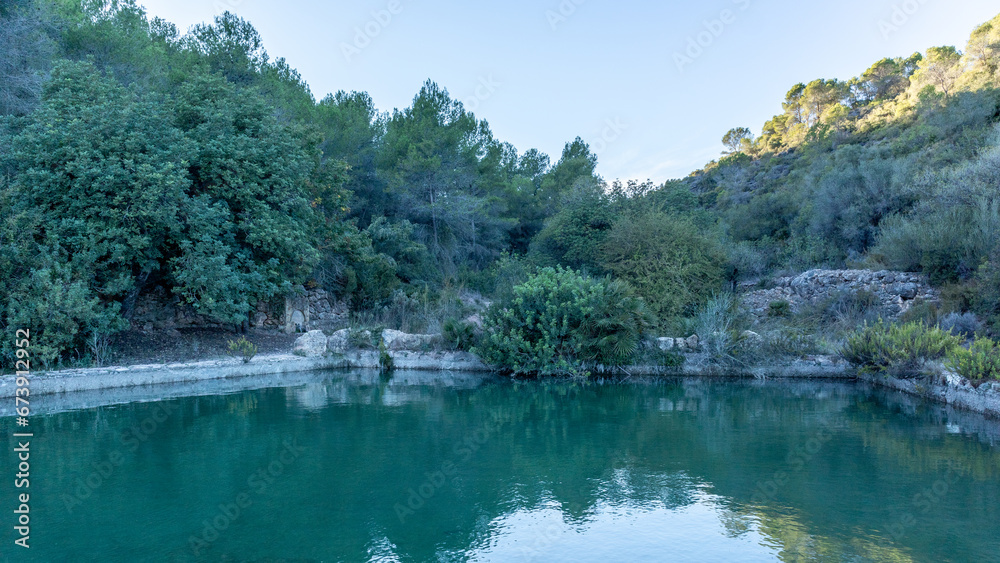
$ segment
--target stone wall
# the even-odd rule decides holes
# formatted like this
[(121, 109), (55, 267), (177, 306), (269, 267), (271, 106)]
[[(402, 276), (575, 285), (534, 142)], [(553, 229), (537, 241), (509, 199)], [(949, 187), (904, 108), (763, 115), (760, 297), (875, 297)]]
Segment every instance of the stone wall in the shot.
[[(323, 289), (306, 290), (300, 286), (292, 295), (275, 303), (259, 302), (250, 317), (252, 327), (258, 329), (290, 332), (303, 332), (317, 328), (327, 328), (345, 322), (349, 312), (345, 303), (338, 303)], [(186, 328), (233, 328), (230, 324), (215, 322), (197, 313), (192, 306), (181, 302), (180, 298), (171, 295), (160, 287), (139, 297), (132, 310), (130, 320), (133, 327), (147, 332), (172, 330)]]
[(866, 291), (874, 295), (883, 307), (894, 316), (899, 316), (915, 304), (924, 301), (936, 301), (939, 297), (936, 291), (929, 286), (926, 279), (918, 274), (887, 271), (855, 270), (809, 270), (797, 276), (777, 279), (773, 288), (749, 292), (743, 296), (743, 301), (756, 316), (766, 316), (771, 302), (787, 301), (796, 312), (805, 304), (814, 304), (833, 299), (842, 294)]

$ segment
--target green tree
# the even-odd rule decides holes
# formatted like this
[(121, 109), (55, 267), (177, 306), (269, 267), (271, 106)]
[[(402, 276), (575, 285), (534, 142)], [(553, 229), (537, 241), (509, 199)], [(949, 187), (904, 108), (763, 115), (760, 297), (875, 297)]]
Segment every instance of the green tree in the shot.
[(961, 55), (954, 46), (946, 47), (932, 47), (928, 49), (925, 57), (921, 60), (917, 69), (913, 75), (913, 82), (916, 86), (918, 92), (927, 86), (931, 86), (942, 93), (947, 99), (952, 93), (955, 82), (962, 73), (961, 62)]
[(482, 158), (489, 153), (495, 143), (487, 123), (479, 121), (435, 83), (428, 81), (415, 98), (411, 107), (394, 113), (389, 120), (380, 155), (378, 169), (389, 190), (398, 200), (399, 217), (410, 221), (418, 227), (422, 242), (427, 245), (444, 275), (452, 275), (461, 263), (497, 256), (496, 247), (513, 223), (496, 213), (497, 201), (484, 182)]
[(714, 294), (720, 291), (723, 285), (725, 256), (717, 242), (701, 233), (689, 219), (655, 211), (647, 211), (634, 214), (627, 214), (615, 221), (601, 247), (603, 267), (631, 285), (646, 302), (652, 312), (661, 320), (692, 314)]
[(570, 193), (564, 196), (561, 210), (546, 221), (545, 226), (532, 242), (531, 253), (540, 263), (548, 265), (560, 265), (577, 269), (585, 269), (599, 274), (601, 261), (601, 248), (615, 220), (616, 211), (611, 204), (611, 200), (604, 190), (604, 185), (593, 182), (578, 182)]
[(31, 1), (12, 1), (0, 4), (0, 115), (26, 115), (34, 108), (40, 97), (43, 83), (55, 46), (45, 30), (49, 17)]
[[(181, 162), (191, 154), (191, 149), (158, 104), (122, 87), (86, 63), (58, 63), (42, 94), (42, 105), (31, 115), (24, 129), (12, 139), (13, 150), (6, 155), (4, 167), (14, 172), (8, 195), (10, 240), (21, 260), (35, 268), (7, 273), (25, 282), (11, 284), (9, 322), (36, 322), (32, 327), (46, 327), (48, 315), (62, 319), (52, 330), (39, 329), (40, 342), (59, 353), (81, 343), (78, 339), (95, 330), (109, 330), (117, 326), (117, 302), (133, 297), (139, 288), (160, 270), (165, 245), (177, 236), (189, 182)], [(39, 301), (32, 280), (53, 291), (52, 299)], [(46, 304), (59, 308), (46, 312)], [(24, 302), (36, 300), (29, 309)]]
[(727, 148), (727, 154), (734, 154), (740, 152), (745, 152), (752, 146), (753, 140), (753, 135), (749, 128), (742, 127), (729, 130), (724, 136), (722, 140), (723, 145)]
[(172, 275), (176, 281), (175, 291), (206, 315), (235, 324), (245, 320), (254, 303), (289, 289), (289, 283), (304, 281), (318, 260), (313, 237), (314, 212), (302, 188), (315, 183), (323, 171), (318, 168), (319, 149), (297, 126), (279, 124), (269, 106), (249, 89), (238, 89), (217, 76), (198, 73), (179, 87), (174, 104), (175, 124), (195, 147), (186, 167), (191, 180), (189, 212), (178, 255), (171, 260)]

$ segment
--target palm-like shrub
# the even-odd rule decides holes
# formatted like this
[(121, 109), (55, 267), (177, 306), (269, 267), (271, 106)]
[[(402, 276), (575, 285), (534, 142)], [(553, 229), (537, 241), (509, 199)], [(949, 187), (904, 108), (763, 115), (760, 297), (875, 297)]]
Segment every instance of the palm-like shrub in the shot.
[(520, 375), (584, 375), (588, 369), (600, 366), (611, 368), (629, 363), (637, 355), (643, 334), (650, 324), (650, 317), (642, 300), (634, 296), (627, 284), (611, 280), (600, 281), (585, 277), (572, 270), (561, 268), (542, 268), (524, 283), (515, 287), (510, 298), (491, 306), (484, 319), (484, 338), (474, 351), (502, 372)]

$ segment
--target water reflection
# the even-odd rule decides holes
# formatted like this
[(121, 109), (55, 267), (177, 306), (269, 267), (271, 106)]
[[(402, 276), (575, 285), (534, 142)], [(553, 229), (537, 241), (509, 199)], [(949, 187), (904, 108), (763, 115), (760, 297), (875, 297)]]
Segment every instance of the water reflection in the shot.
[[(38, 463), (38, 547), (35, 560), (120, 561), (358, 561), (630, 561), (945, 561), (988, 560), (1000, 551), (1000, 465), (996, 423), (850, 383), (725, 381), (675, 379), (633, 384), (602, 382), (509, 382), (473, 374), (413, 374), (384, 377), (372, 371), (311, 377), (288, 386), (83, 409), (40, 417), (36, 440), (46, 448)], [(223, 508), (247, 491), (252, 502), (196, 555), (189, 544)], [(125, 461), (69, 511), (64, 501), (115, 450)], [(166, 405), (171, 413), (133, 448), (122, 437)], [(298, 441), (304, 452), (293, 463), (274, 465), (289, 438)], [(263, 487), (252, 486), (255, 474), (280, 466)], [(0, 494), (12, 495), (9, 483), (0, 482)]]

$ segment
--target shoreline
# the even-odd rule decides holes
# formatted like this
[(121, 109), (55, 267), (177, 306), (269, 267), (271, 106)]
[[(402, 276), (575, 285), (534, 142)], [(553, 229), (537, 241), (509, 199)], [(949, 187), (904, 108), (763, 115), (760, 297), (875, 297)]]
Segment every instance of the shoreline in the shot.
[[(377, 351), (356, 350), (330, 356), (308, 357), (291, 354), (274, 354), (259, 356), (248, 364), (236, 359), (228, 359), (96, 368), (83, 368), (44, 372), (29, 377), (32, 396), (56, 395), (113, 390), (144, 391), (135, 395), (140, 402), (155, 400), (159, 396), (176, 396), (167, 386), (194, 390), (195, 385), (206, 382), (217, 382), (212, 387), (221, 390), (234, 386), (218, 385), (222, 381), (251, 379), (265, 386), (293, 381), (307, 383), (309, 372), (357, 369), (370, 370), (379, 368), (379, 356)], [(755, 368), (744, 374), (715, 369), (702, 362), (689, 362), (680, 370), (669, 370), (653, 366), (630, 366), (624, 370), (624, 376), (727, 377), (825, 380), (837, 379), (863, 382), (1000, 420), (1000, 382), (985, 383), (976, 388), (963, 379), (951, 374), (927, 376), (915, 379), (903, 379), (875, 374), (859, 373), (845, 362), (832, 361), (828, 358), (813, 358), (767, 368)], [(465, 372), (486, 373), (492, 370), (469, 352), (436, 352), (392, 351), (395, 372)], [(0, 376), (0, 398), (14, 398), (16, 375)]]

